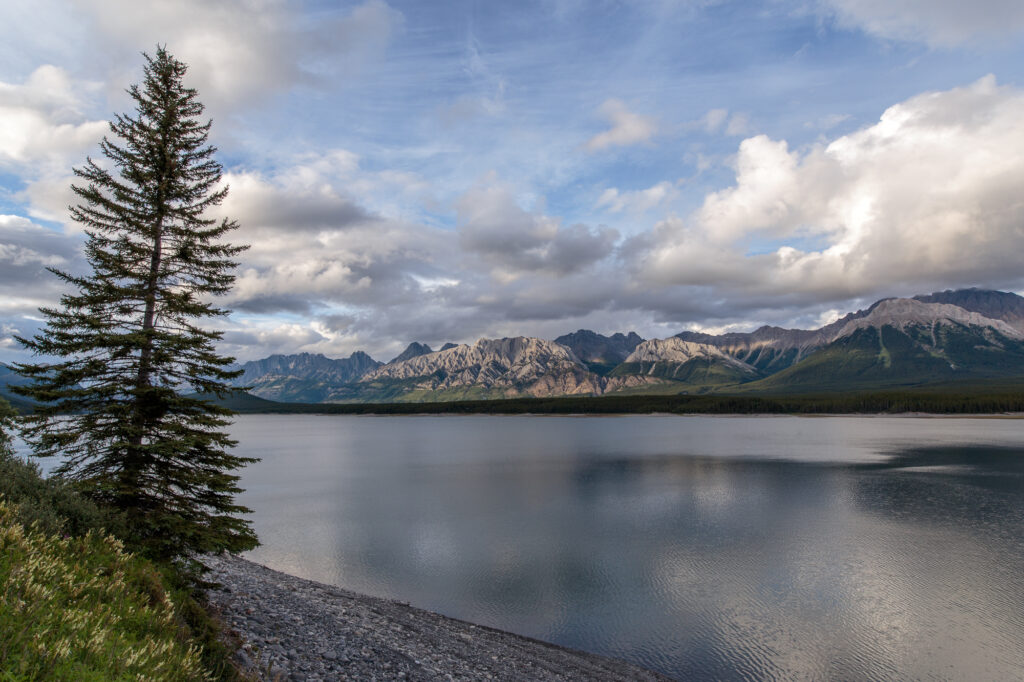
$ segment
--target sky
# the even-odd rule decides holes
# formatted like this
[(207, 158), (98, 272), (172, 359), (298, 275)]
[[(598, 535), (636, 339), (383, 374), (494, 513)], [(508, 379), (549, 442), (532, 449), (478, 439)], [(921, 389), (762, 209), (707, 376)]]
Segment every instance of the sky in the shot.
[(45, 267), (85, 273), (82, 228), (70, 221), (72, 169), (97, 154), (110, 117), (133, 110), (124, 89), (141, 79), (143, 55), (159, 44), (190, 66), (186, 81), (200, 92), (230, 192), (219, 213), (240, 222), (230, 241), (247, 244), (232, 293), (218, 300), (232, 315), (206, 323), (224, 332), (220, 350), (243, 361), (278, 353), (308, 352), (343, 358), (360, 349), (385, 362), (414, 340), (433, 346), (522, 334), (550, 339), (581, 328), (663, 338), (685, 330), (748, 331), (764, 324), (810, 329), (883, 298), (974, 286), (1024, 292), (1024, 4), (1017, 0), (572, 0), (473, 1), (97, 0), (6, 0), (0, 7), (0, 360), (27, 359), (14, 337), (38, 333), (41, 307), (57, 303), (62, 285)]

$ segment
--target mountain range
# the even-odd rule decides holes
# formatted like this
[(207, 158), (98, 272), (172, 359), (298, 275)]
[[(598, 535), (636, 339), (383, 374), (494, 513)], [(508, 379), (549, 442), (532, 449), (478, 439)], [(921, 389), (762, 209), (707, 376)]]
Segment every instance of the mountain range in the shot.
[(806, 330), (764, 326), (752, 332), (715, 335), (685, 331), (665, 339), (643, 339), (633, 331), (606, 336), (584, 329), (550, 340), (528, 337), (481, 339), (473, 344), (447, 344), (438, 351), (415, 341), (393, 360), (382, 364), (361, 351), (339, 360), (311, 354), (277, 355), (240, 365), (244, 372), (235, 384), (264, 399), (298, 402), (396, 402), (576, 395), (705, 393), (814, 392), (905, 387), (964, 381), (981, 382), (1024, 377), (1024, 298), (1012, 293), (968, 288), (906, 298), (883, 299), (821, 328)]
[[(605, 335), (584, 329), (549, 340), (529, 337), (482, 339), (473, 344), (446, 344), (436, 351), (417, 341), (385, 364), (360, 351), (340, 360), (309, 353), (277, 355), (241, 364), (242, 375), (232, 383), (263, 399), (301, 403), (409, 402), (561, 396), (704, 393), (740, 394), (821, 393), (851, 390), (891, 389), (957, 383), (990, 385), (1004, 380), (1024, 380), (1024, 298), (1014, 293), (966, 288), (906, 298), (887, 298), (817, 329), (806, 330), (764, 326), (751, 332), (714, 334), (685, 331), (664, 339), (644, 339), (634, 332)], [(23, 408), (29, 405), (7, 388), (25, 380), (0, 363), (0, 396)]]

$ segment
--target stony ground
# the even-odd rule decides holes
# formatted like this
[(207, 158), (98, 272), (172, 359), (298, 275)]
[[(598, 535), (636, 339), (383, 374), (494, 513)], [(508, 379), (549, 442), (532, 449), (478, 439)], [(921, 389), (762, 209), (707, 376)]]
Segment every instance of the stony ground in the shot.
[(284, 574), (227, 554), (205, 559), (211, 571), (207, 579), (222, 586), (208, 592), (209, 599), (244, 643), (235, 658), (260, 680), (322, 680), (518, 680), (622, 680), (664, 680), (668, 678), (623, 662), (577, 651), (449, 618), (390, 600), (374, 598)]

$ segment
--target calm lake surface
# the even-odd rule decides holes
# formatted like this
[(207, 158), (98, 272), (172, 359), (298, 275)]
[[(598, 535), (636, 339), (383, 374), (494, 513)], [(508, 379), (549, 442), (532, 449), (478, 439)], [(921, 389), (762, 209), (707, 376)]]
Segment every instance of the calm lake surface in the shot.
[(927, 679), (1010, 680), (1024, 677), (1024, 420), (994, 419), (828, 417), (269, 416), (239, 416), (232, 430), (240, 453), (263, 459), (243, 472), (242, 486), (263, 546), (246, 556), (282, 571), (366, 593), (400, 599), (444, 614), (585, 650), (626, 659), (678, 678), (751, 679)]

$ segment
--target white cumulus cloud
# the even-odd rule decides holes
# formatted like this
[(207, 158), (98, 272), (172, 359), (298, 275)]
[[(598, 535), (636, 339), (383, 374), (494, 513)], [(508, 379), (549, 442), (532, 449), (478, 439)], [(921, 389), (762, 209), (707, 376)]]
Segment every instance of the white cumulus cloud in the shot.
[(648, 236), (650, 247), (640, 259), (644, 278), (664, 284), (709, 285), (722, 289), (819, 295), (823, 298), (889, 292), (912, 284), (923, 291), (932, 285), (1021, 284), (1020, 254), (1024, 248), (1024, 155), (1007, 152), (1024, 148), (1024, 92), (1000, 85), (990, 75), (966, 87), (922, 94), (888, 108), (877, 123), (819, 146), (792, 150), (785, 141), (759, 136), (742, 141), (735, 161), (736, 185), (707, 196), (702, 207), (686, 220), (665, 221)]
[(425, 294), (421, 281), (431, 281), (440, 275), (435, 264), (453, 251), (442, 242), (455, 236), (433, 228), (382, 217), (367, 210), (346, 191), (351, 180), (360, 178), (357, 158), (343, 149), (304, 156), (273, 174), (235, 172), (224, 175), (231, 192), (217, 212), (239, 221), (240, 228), (230, 240), (251, 245), (240, 257), (239, 276), (228, 300), (230, 306), (245, 313), (306, 312), (335, 302), (356, 305), (387, 305), (415, 299)]

